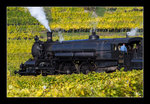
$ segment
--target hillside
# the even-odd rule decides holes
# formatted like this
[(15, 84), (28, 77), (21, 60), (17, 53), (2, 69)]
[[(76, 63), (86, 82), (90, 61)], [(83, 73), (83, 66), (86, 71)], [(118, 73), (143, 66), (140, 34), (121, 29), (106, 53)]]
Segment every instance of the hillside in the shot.
[[(81, 31), (85, 32), (90, 31), (91, 28), (95, 28), (99, 31), (113, 31), (122, 31), (126, 32), (133, 28), (138, 28), (139, 30), (143, 30), (143, 7), (105, 7), (105, 12), (103, 16), (99, 16), (95, 17), (91, 11), (90, 12), (83, 7), (45, 7), (44, 9), (46, 13), (47, 19), (49, 20), (49, 24), (51, 29), (56, 31), (59, 29), (61, 29), (65, 31), (69, 31), (74, 32)], [(22, 7), (7, 7), (7, 26), (8, 38), (23, 37), (33, 37), (36, 35), (40, 36), (40, 32), (45, 31), (47, 31), (46, 30), (43, 25), (42, 25), (33, 17), (32, 17), (27, 9)]]

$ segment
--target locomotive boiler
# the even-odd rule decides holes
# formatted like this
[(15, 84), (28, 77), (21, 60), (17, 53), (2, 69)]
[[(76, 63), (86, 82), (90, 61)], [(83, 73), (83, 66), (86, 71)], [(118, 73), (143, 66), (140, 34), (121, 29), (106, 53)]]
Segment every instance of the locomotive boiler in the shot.
[[(30, 58), (30, 59), (23, 64), (23, 62), (20, 66), (20, 70), (19, 71), (15, 71), (15, 75), (17, 73), (21, 75), (37, 75), (42, 74), (43, 76), (47, 75), (58, 74), (67, 74), (78, 73), (82, 73), (86, 74), (92, 71), (101, 72), (105, 71), (106, 72), (110, 72), (114, 71), (123, 67), (127, 70), (138, 69), (142, 69), (143, 67), (143, 59), (142, 55), (143, 51), (143, 38), (139, 37), (129, 38), (130, 37), (122, 38), (102, 39), (93, 31), (91, 36), (90, 34), (89, 39), (79, 40), (62, 41), (62, 42), (52, 40), (52, 32), (47, 32), (47, 41), (40, 41), (38, 37), (39, 36), (35, 36), (35, 41), (32, 47), (32, 53), (33, 59)], [(126, 45), (127, 49), (127, 53), (123, 52), (120, 51), (120, 47), (123, 43)], [(135, 46), (136, 43), (136, 48)]]

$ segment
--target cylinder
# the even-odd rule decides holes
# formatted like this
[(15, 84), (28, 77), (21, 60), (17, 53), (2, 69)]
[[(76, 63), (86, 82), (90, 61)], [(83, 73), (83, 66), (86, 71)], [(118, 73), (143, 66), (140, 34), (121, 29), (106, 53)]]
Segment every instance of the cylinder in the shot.
[(52, 42), (52, 32), (47, 32), (47, 42)]

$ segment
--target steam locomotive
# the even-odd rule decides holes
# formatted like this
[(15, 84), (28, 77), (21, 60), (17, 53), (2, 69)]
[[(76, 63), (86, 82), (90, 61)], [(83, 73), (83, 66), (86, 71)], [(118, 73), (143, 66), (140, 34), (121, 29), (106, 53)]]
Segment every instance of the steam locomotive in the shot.
[[(21, 75), (38, 75), (42, 74), (43, 76), (57, 74), (67, 74), (78, 73), (82, 73), (86, 74), (92, 71), (101, 72), (111, 72), (121, 68), (124, 67), (124, 70), (141, 69), (143, 68), (143, 59), (142, 55), (143, 51), (143, 38), (139, 37), (135, 37), (131, 38), (128, 37), (124, 38), (100, 39), (98, 35), (93, 31), (91, 35), (90, 34), (89, 39), (79, 40), (62, 41), (62, 42), (52, 40), (52, 32), (47, 32), (47, 41), (40, 41), (38, 36), (35, 36), (35, 41), (32, 47), (32, 53), (33, 59), (30, 58), (30, 59), (23, 64), (24, 63), (21, 63), (19, 72), (18, 70), (13, 73), (17, 74), (17, 73)], [(127, 49), (127, 53), (125, 52), (120, 51), (120, 47), (123, 43), (126, 45)], [(136, 43), (136, 48), (135, 46)]]

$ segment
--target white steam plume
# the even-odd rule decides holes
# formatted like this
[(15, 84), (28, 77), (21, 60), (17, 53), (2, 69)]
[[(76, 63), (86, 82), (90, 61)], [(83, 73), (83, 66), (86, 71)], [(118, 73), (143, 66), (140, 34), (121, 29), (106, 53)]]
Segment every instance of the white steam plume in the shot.
[(46, 15), (45, 15), (43, 7), (27, 7), (25, 8), (29, 8), (28, 9), (32, 16), (38, 20), (42, 25), (44, 25), (45, 28), (50, 32), (51, 32), (48, 21), (46, 18)]
[(131, 29), (131, 31), (126, 33), (128, 34), (126, 35), (131, 36), (135, 36), (138, 29), (139, 28), (134, 28), (136, 29)]
[[(96, 26), (97, 28), (98, 21), (95, 20), (91, 22), (92, 29), (89, 31), (92, 32), (92, 30), (96, 32)], [(98, 16), (94, 10), (91, 16), (93, 18), (97, 18)]]
[(60, 30), (58, 33), (59, 39), (59, 41), (61, 44), (64, 39)]

